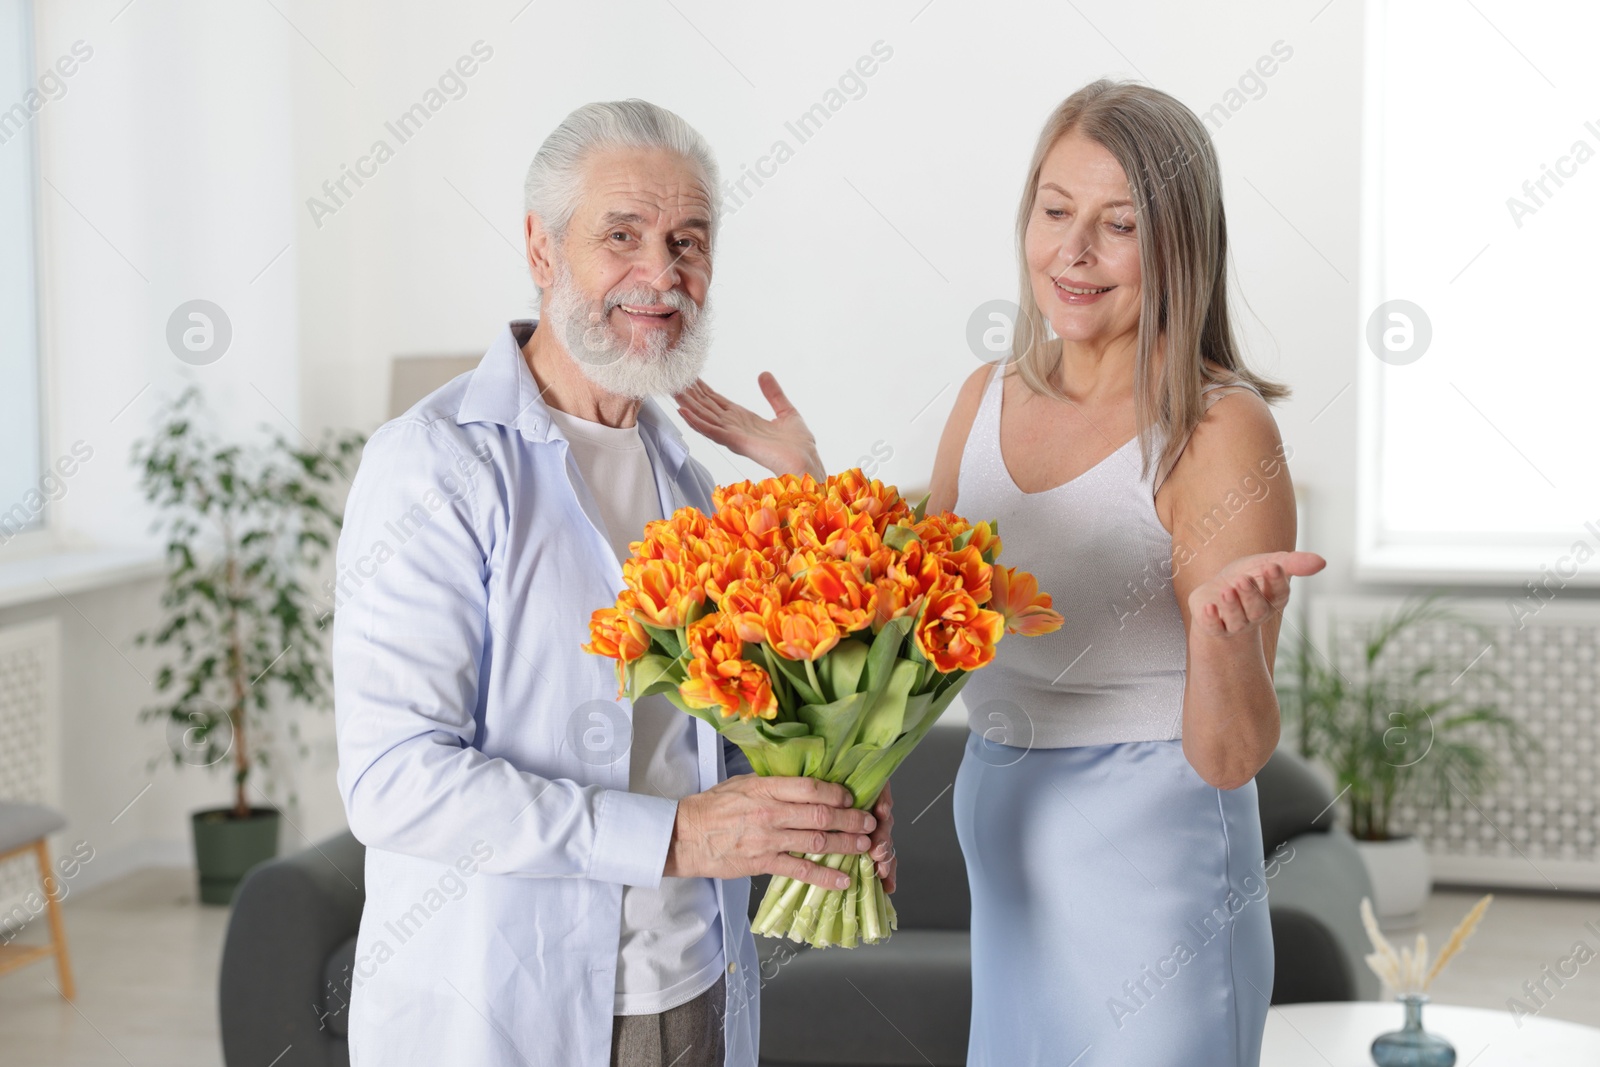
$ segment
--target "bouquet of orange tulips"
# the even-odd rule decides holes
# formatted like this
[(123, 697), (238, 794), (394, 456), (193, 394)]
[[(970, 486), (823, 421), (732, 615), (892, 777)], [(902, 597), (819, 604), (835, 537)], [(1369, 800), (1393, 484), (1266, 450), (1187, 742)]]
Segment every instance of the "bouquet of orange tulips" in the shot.
[[(614, 606), (594, 611), (586, 651), (617, 659), (620, 697), (662, 693), (679, 708), (706, 721), (741, 748), (757, 775), (812, 776), (846, 785), (860, 809), (872, 808), (889, 777), (958, 694), (970, 672), (989, 664), (1004, 633), (1043, 634), (1063, 623), (1030, 574), (995, 564), (1002, 546), (994, 522), (971, 522), (947, 512), (931, 517), (855, 467), (819, 483), (807, 474), (717, 487), (712, 516), (689, 507), (649, 524), (624, 565), (625, 586)], [(777, 875), (772, 879), (751, 927), (757, 932), (822, 946), (882, 941), (896, 925), (895, 913), (868, 854), (806, 856), (850, 876), (849, 888), (829, 890)]]

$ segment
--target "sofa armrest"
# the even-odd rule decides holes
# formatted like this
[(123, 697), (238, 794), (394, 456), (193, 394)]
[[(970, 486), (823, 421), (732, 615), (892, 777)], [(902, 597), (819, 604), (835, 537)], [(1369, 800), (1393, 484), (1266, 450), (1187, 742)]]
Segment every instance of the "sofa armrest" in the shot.
[(302, 851), (258, 865), (249, 872), (237, 891), (225, 940), (219, 986), (219, 1007), (225, 1062), (230, 1066), (275, 1063), (280, 1067), (321, 1067), (349, 1063), (346, 1041), (327, 1026), (325, 1012), (341, 1010), (349, 991), (326, 989), (325, 966), (330, 955), (357, 933), (364, 900), (364, 847), (347, 832)]
[[(1363, 959), (1372, 950), (1359, 916), (1360, 900), (1372, 892), (1365, 864), (1352, 838), (1342, 829), (1336, 828), (1323, 832), (1310, 832), (1296, 835), (1286, 843), (1294, 852), (1280, 859), (1268, 882), (1268, 900), (1271, 911), (1297, 912), (1321, 923), (1338, 947), (1349, 972), (1357, 1000), (1379, 1000), (1379, 982)], [(1292, 966), (1294, 961), (1278, 957), (1282, 963)]]

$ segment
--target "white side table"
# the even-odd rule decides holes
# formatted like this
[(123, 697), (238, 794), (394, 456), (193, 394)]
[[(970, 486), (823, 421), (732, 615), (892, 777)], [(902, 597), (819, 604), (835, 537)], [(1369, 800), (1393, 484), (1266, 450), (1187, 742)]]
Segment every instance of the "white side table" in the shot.
[[(1552, 1067), (1600, 1064), (1600, 1029), (1560, 1020), (1523, 1016), (1519, 1022), (1510, 1012), (1430, 1003), (1422, 1011), (1423, 1028), (1444, 1037), (1457, 1049), (1457, 1067)], [(1404, 1008), (1399, 1002), (1392, 1001), (1297, 1004), (1271, 1008), (1266, 1024), (1261, 1067), (1372, 1067), (1370, 1044), (1379, 1034), (1402, 1028)]]

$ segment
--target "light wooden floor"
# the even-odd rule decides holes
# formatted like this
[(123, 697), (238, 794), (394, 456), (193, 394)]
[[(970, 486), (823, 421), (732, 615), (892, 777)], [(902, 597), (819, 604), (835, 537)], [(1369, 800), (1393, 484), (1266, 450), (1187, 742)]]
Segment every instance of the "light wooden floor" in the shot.
[[(1541, 1016), (1600, 1027), (1600, 935), (1584, 925), (1591, 922), (1600, 931), (1600, 896), (1584, 898), (1517, 894), (1495, 890), (1495, 900), (1463, 950), (1448, 965), (1429, 992), (1435, 1002), (1512, 1010), (1507, 999), (1514, 997)], [(1482, 892), (1435, 891), (1425, 908), (1421, 930), (1427, 937), (1430, 955), (1435, 953)], [(1542, 1007), (1523, 992), (1523, 982), (1543, 983), (1552, 995), (1538, 994)], [(1576, 942), (1584, 942), (1589, 962), (1580, 965), (1573, 957)], [(1566, 984), (1560, 986), (1542, 970), (1546, 967)]]
[[(216, 1003), (216, 983), (228, 909), (198, 904), (193, 873), (173, 868), (149, 868), (89, 892), (68, 897), (63, 907), (78, 994), (74, 1005), (56, 995), (54, 963), (41, 963), (0, 978), (0, 1064), (16, 1067), (222, 1067)], [(43, 933), (29, 928), (18, 941)]]
[[(42, 964), (0, 978), (0, 1062), (11, 1067), (215, 1067), (222, 1064), (216, 1006), (216, 980), (228, 911), (196, 903), (192, 873), (174, 869), (148, 869), (67, 901), (65, 911), (79, 991), (75, 1007), (56, 996), (53, 967)], [(1435, 1001), (1507, 1009), (1507, 997), (1520, 996), (1523, 981), (1539, 981), (1546, 964), (1554, 970), (1580, 940), (1598, 955), (1559, 988), (1549, 980), (1546, 1016), (1600, 1026), (1600, 937), (1583, 925), (1590, 920), (1600, 929), (1600, 900), (1498, 894), (1485, 920), (1466, 949), (1435, 984)], [(1437, 891), (1425, 911), (1423, 930), (1437, 947), (1478, 894)]]

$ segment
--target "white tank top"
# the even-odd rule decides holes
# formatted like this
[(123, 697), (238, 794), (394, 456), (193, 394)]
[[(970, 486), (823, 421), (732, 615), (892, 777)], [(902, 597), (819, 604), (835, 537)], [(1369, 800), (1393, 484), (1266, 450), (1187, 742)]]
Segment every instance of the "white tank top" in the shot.
[[(1077, 478), (1040, 493), (1024, 493), (1014, 482), (1001, 457), (1000, 434), (1004, 373), (1008, 360), (992, 371), (961, 458), (956, 512), (971, 520), (996, 519), (1003, 547), (1000, 563), (1033, 573), (1066, 622), (1056, 633), (1027, 638), (1012, 634), (1000, 643), (994, 662), (971, 678), (962, 692), (971, 730), (999, 744), (1052, 748), (1180, 738), (1186, 671), (1186, 634), (1171, 580), (1173, 539), (1158, 519), (1154, 499), (1163, 472), (1143, 477), (1137, 436)], [(1252, 388), (1246, 383), (1207, 384), (1207, 408), (1230, 387)]]

